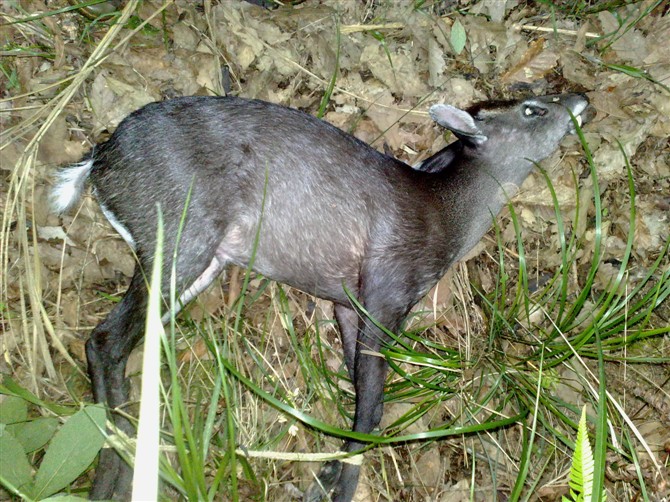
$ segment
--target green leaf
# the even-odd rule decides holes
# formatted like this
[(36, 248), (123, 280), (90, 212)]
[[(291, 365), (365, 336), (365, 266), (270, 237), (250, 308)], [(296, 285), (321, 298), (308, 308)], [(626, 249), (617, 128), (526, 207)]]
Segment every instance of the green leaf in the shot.
[(58, 494), (41, 500), (40, 502), (79, 502), (88, 501), (88, 499), (68, 494)]
[(454, 51), (457, 55), (461, 53), (465, 47), (466, 42), (467, 38), (465, 30), (463, 26), (457, 19), (452, 26), (450, 36), (450, 42), (452, 47)]
[(30, 421), (8, 425), (7, 428), (23, 446), (26, 454), (37, 450), (46, 444), (52, 438), (58, 427), (59, 423), (58, 419), (51, 417), (42, 417)]
[(9, 491), (14, 494), (29, 494), (33, 491), (31, 485), (32, 479), (32, 469), (22, 445), (9, 431), (0, 429), (0, 483)]
[(51, 402), (42, 400), (18, 384), (8, 376), (4, 376), (0, 385), (0, 394), (21, 398), (28, 402), (44, 408), (52, 412), (57, 415), (72, 415), (72, 408), (55, 404)]
[(27, 419), (27, 405), (26, 401), (18, 397), (10, 395), (6, 395), (0, 403), (0, 423), (5, 424), (11, 424), (19, 422), (25, 422)]
[(36, 476), (34, 493), (37, 498), (43, 498), (53, 494), (64, 488), (84, 472), (94, 459), (105, 442), (104, 429), (105, 431), (106, 414), (105, 409), (100, 405), (90, 405), (71, 416), (56, 434), (51, 442)]
[[(586, 407), (584, 405), (578, 427), (577, 436), (569, 480), (570, 492), (570, 498), (563, 497), (563, 502), (576, 502), (591, 501), (594, 482), (594, 459), (588, 436), (588, 431), (586, 423)], [(604, 488), (601, 495), (598, 500), (605, 502), (606, 498), (606, 494)]]

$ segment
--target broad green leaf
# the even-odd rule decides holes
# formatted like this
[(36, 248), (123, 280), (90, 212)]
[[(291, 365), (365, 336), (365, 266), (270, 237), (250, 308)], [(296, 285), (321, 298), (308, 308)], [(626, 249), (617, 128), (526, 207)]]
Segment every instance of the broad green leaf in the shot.
[(7, 428), (23, 446), (26, 453), (32, 452), (42, 447), (52, 438), (58, 427), (59, 423), (58, 419), (51, 417), (44, 417), (25, 422), (9, 425)]
[(0, 482), (10, 493), (28, 495), (32, 493), (32, 469), (22, 445), (12, 434), (6, 430), (0, 431)]
[(105, 430), (106, 414), (104, 408), (99, 405), (90, 405), (71, 416), (54, 436), (47, 450), (35, 480), (35, 496), (40, 499), (53, 494), (64, 488), (84, 472), (86, 468), (90, 465), (104, 444), (105, 439), (103, 431)]
[(460, 21), (456, 20), (452, 26), (451, 31), (450, 38), (450, 42), (452, 47), (454, 51), (457, 55), (461, 53), (465, 47), (467, 36), (464, 28)]
[(38, 398), (28, 390), (22, 387), (8, 376), (4, 376), (0, 385), (0, 394), (21, 398), (28, 402), (44, 408), (60, 416), (72, 414), (72, 407), (63, 406), (47, 401), (42, 400)]
[(0, 423), (5, 424), (11, 424), (19, 422), (23, 422), (27, 420), (27, 405), (26, 401), (18, 397), (6, 394), (0, 403)]
[(88, 501), (88, 499), (68, 494), (57, 494), (42, 500), (39, 502), (79, 502)]

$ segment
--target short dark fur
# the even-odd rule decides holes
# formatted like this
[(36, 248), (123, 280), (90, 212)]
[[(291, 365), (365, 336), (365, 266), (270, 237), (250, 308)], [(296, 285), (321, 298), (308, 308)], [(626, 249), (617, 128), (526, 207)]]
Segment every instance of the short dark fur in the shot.
[[(333, 302), (343, 341), (345, 361), (357, 394), (353, 431), (371, 433), (382, 417), (382, 397), (387, 363), (360, 350), (378, 351), (387, 336), (352, 306), (342, 286), (346, 286), (372, 317), (391, 331), (399, 330), (406, 315), (456, 260), (463, 256), (484, 234), (507, 199), (500, 189), (521, 184), (536, 162), (551, 154), (572, 125), (566, 106), (579, 115), (588, 101), (580, 95), (563, 95), (557, 104), (554, 96), (531, 99), (547, 109), (545, 117), (528, 116), (524, 102), (499, 110), (489, 107), (484, 120), (474, 122), (467, 113), (448, 107), (434, 109), (449, 128), (458, 117), (458, 140), (414, 169), (324, 122), (300, 112), (264, 102), (234, 98), (188, 97), (149, 105), (129, 115), (107, 142), (97, 146), (89, 156), (93, 166), (76, 181), (81, 184), (86, 175), (100, 204), (131, 235), (139, 262), (126, 296), (94, 330), (86, 348), (95, 399), (115, 409), (129, 401), (124, 373), (128, 355), (143, 334), (147, 292), (143, 272), (151, 269), (155, 243), (157, 204), (162, 209), (166, 239), (164, 285), (169, 277), (176, 236), (189, 190), (193, 189), (177, 256), (177, 287), (186, 302), (203, 290), (229, 263), (248, 267), (259, 223), (261, 228), (253, 269), (267, 276)], [(111, 450), (103, 450), (91, 497), (96, 498), (124, 498), (132, 476), (126, 464)], [(322, 468), (320, 479), (327, 489), (334, 488), (333, 500), (348, 501), (354, 496), (360, 467), (331, 461)], [(318, 486), (307, 491), (307, 501), (325, 497)], [(130, 422), (115, 414), (114, 421), (128, 433), (132, 433)], [(361, 449), (361, 443), (346, 442), (345, 451)]]

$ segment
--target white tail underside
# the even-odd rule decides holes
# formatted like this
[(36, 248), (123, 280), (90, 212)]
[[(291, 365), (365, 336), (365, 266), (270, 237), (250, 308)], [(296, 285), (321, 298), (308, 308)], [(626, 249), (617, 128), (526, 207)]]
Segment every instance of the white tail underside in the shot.
[(56, 175), (57, 182), (51, 193), (51, 207), (54, 212), (58, 214), (63, 213), (70, 209), (79, 198), (84, 187), (85, 181), (89, 174), (93, 164), (93, 159), (88, 159), (59, 171)]

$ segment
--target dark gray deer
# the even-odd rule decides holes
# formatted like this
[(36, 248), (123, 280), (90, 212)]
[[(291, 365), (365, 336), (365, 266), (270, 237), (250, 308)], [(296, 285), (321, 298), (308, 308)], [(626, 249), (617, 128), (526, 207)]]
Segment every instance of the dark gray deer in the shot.
[[(350, 135), (305, 113), (266, 102), (229, 97), (185, 97), (148, 105), (124, 119), (109, 140), (94, 147), (81, 163), (62, 172), (53, 194), (55, 210), (64, 211), (75, 203), (87, 181), (105, 216), (137, 254), (138, 264), (125, 297), (93, 331), (86, 350), (95, 400), (115, 410), (129, 400), (125, 369), (129, 353), (142, 337), (147, 299), (145, 272), (151, 270), (156, 238), (157, 205), (164, 215), (165, 256), (172, 257), (188, 191), (192, 191), (176, 259), (176, 274), (181, 306), (189, 302), (212, 283), (229, 263), (248, 268), (260, 226), (253, 269), (265, 276), (333, 302), (343, 344), (346, 366), (357, 393), (353, 431), (370, 434), (380, 421), (387, 363), (371, 354), (387, 341), (387, 335), (353, 306), (344, 288), (358, 300), (370, 316), (389, 330), (398, 331), (411, 308), (431, 289), (451, 265), (479, 241), (510, 196), (510, 189), (521, 185), (535, 163), (552, 154), (588, 107), (588, 99), (578, 93), (530, 98), (519, 102), (486, 103), (465, 111), (449, 105), (433, 105), (429, 114), (441, 126), (454, 132), (458, 140), (413, 168), (374, 149)], [(351, 501), (357, 485), (360, 466), (333, 460), (323, 466), (317, 482), (307, 492), (304, 499)], [(90, 498), (127, 498), (132, 472), (113, 450), (103, 449)], [(132, 425), (117, 413), (112, 419), (124, 432), (132, 433)], [(364, 444), (347, 440), (343, 450), (353, 452)], [(163, 284), (169, 284), (170, 260), (166, 260)]]

